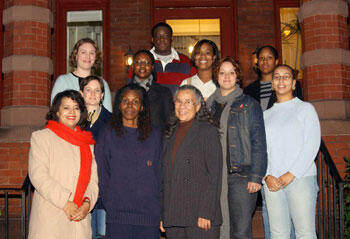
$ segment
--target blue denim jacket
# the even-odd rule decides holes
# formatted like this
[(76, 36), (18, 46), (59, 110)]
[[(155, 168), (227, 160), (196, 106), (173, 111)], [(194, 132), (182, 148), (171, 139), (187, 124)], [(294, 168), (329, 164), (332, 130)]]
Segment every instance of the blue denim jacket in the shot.
[[(240, 175), (249, 177), (249, 181), (252, 182), (261, 183), (262, 179), (266, 172), (267, 164), (266, 138), (262, 110), (258, 102), (248, 95), (242, 94), (232, 103), (228, 120), (227, 121), (227, 165), (229, 174), (236, 173), (240, 174)], [(215, 103), (212, 106), (212, 112), (215, 112)]]

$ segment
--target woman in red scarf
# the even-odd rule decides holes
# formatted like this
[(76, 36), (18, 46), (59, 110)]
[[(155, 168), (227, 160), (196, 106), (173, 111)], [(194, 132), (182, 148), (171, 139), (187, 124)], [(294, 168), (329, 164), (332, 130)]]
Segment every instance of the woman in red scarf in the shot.
[(29, 176), (31, 181), (35, 188), (29, 227), (29, 239), (52, 238), (79, 239), (82, 238), (91, 238), (91, 217), (88, 213), (93, 207), (97, 199), (98, 193), (98, 186), (97, 169), (93, 154), (93, 146), (95, 143), (91, 133), (83, 130), (85, 126), (87, 117), (87, 113), (82, 96), (76, 91), (72, 90), (68, 90), (57, 94), (50, 109), (46, 117), (48, 121), (45, 129), (33, 132), (31, 139), (31, 145), (29, 157)]

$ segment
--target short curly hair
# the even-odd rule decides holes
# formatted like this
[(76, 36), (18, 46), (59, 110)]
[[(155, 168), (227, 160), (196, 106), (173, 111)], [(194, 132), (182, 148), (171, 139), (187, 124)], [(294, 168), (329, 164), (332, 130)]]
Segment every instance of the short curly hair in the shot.
[(96, 52), (96, 56), (94, 64), (92, 67), (92, 68), (97, 69), (100, 65), (102, 62), (102, 54), (97, 45), (96, 42), (89, 38), (82, 38), (84, 39), (80, 39), (74, 46), (71, 53), (69, 58), (69, 62), (70, 66), (76, 68), (77, 66), (77, 62), (76, 58), (80, 46), (86, 43), (89, 43), (94, 46)]
[(235, 72), (237, 76), (237, 78), (236, 83), (240, 85), (243, 80), (243, 75), (239, 65), (239, 62), (234, 59), (235, 58), (230, 57), (226, 57), (222, 59), (221, 59), (215, 68), (215, 80), (218, 85), (218, 75), (220, 68), (224, 62), (229, 62), (234, 66)]

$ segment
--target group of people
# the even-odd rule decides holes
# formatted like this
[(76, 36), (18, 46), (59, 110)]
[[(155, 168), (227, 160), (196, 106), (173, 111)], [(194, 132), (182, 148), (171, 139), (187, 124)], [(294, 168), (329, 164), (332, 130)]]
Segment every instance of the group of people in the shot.
[(252, 219), (259, 191), (263, 197), (263, 210), (265, 238), (316, 238), (315, 225), (315, 208), (318, 189), (314, 160), (320, 144), (320, 127), (317, 113), (311, 104), (303, 101), (300, 84), (296, 79), (293, 69), (287, 65), (278, 65), (278, 52), (271, 46), (263, 46), (257, 52), (258, 79), (245, 89), (241, 89), (242, 75), (238, 62), (231, 57), (220, 58), (218, 47), (211, 40), (200, 40), (195, 46), (190, 60), (171, 47), (172, 29), (167, 23), (159, 23), (152, 28), (153, 49), (137, 51), (125, 86), (117, 91), (112, 109), (111, 95), (107, 82), (94, 74), (93, 70), (100, 62), (101, 54), (95, 42), (86, 38), (77, 42), (70, 56), (70, 62), (75, 71), (58, 77), (52, 90), (50, 111), (46, 114), (47, 123), (45, 129), (32, 133), (29, 161), (29, 177), (35, 189), (29, 227), (29, 238), (88, 238), (159, 239), (161, 231), (169, 239), (217, 239), (252, 238)]

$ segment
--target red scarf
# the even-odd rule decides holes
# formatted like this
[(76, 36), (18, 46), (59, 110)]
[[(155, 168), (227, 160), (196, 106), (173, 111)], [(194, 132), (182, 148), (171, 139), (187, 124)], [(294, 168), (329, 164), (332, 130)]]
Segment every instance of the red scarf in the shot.
[(46, 127), (53, 131), (56, 135), (68, 142), (72, 144), (80, 147), (80, 168), (78, 180), (73, 201), (79, 208), (83, 202), (83, 197), (90, 180), (91, 174), (92, 155), (91, 150), (89, 145), (96, 144), (91, 133), (87, 131), (83, 131), (77, 126), (74, 130), (62, 124), (52, 120), (47, 123)]

